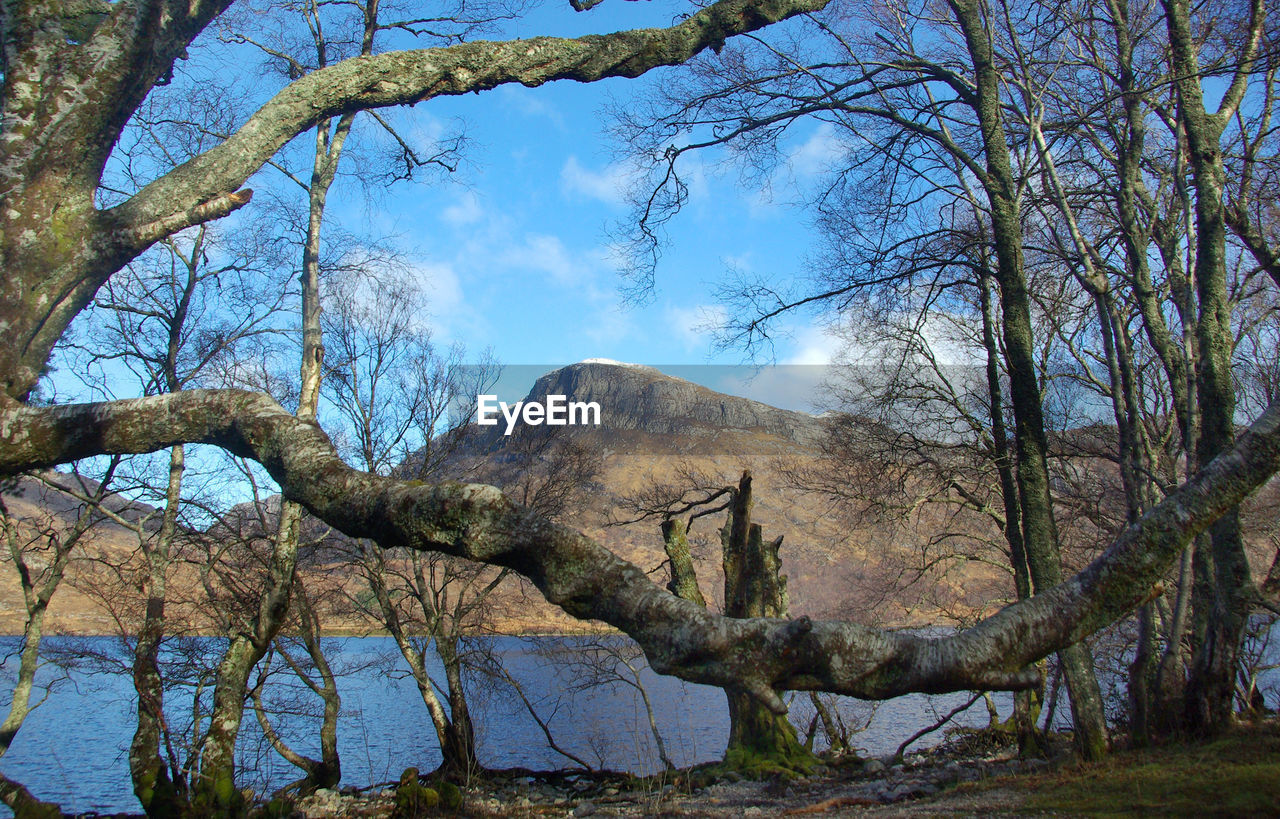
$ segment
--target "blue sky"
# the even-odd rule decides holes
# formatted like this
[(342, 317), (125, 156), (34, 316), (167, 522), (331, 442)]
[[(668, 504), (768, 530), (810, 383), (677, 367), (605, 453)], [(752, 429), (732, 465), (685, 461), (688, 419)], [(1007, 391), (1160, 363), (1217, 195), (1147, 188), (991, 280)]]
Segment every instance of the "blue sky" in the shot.
[[(740, 184), (735, 167), (717, 167), (711, 156), (694, 158), (687, 168), (692, 178), (690, 204), (669, 228), (670, 242), (663, 255), (652, 304), (630, 308), (620, 303), (618, 267), (607, 229), (626, 215), (627, 164), (604, 131), (603, 108), (661, 80), (661, 70), (639, 80), (614, 80), (591, 84), (557, 83), (530, 90), (516, 85), (459, 98), (437, 98), (408, 112), (399, 120), (421, 134), (448, 133), (463, 122), (471, 143), (464, 166), (447, 182), (401, 185), (389, 191), (376, 215), (351, 206), (333, 211), (338, 219), (370, 218), (376, 229), (396, 236), (431, 296), (431, 324), (441, 341), (462, 341), (471, 351), (490, 347), (504, 364), (561, 364), (596, 357), (651, 364), (740, 363), (742, 351), (715, 351), (710, 336), (700, 328), (719, 314), (712, 290), (729, 268), (788, 276), (802, 270), (812, 237), (802, 210), (786, 204), (817, 170), (833, 141), (816, 128), (795, 133), (791, 166), (778, 175), (772, 198)], [(564, 0), (554, 0), (516, 26), (518, 34), (575, 34), (668, 23), (687, 4), (609, 1), (586, 15), (573, 12)], [(774, 351), (779, 363), (821, 363), (829, 357), (835, 342), (798, 318)]]

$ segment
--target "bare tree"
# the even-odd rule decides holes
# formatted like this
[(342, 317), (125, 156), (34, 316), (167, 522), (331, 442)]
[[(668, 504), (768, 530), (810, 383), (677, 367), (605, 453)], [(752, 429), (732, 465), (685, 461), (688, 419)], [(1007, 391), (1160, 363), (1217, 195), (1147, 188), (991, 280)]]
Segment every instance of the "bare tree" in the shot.
[[(90, 356), (91, 370), (118, 362), (134, 372), (144, 395), (172, 393), (196, 384), (216, 382), (234, 368), (234, 351), (247, 342), (278, 330), (273, 321), (285, 298), (284, 288), (273, 289), (267, 272), (276, 260), (272, 241), (251, 230), (240, 231), (231, 242), (203, 224), (186, 235), (164, 239), (157, 251), (139, 259), (104, 289), (96, 306), (99, 321), (90, 334), (108, 352), (98, 357), (82, 346), (75, 352)], [(138, 694), (138, 726), (129, 752), (135, 793), (146, 809), (173, 810), (185, 801), (188, 784), (163, 749), (165, 741), (164, 686), (159, 658), (167, 631), (165, 607), (176, 555), (175, 539), (180, 536), (184, 478), (187, 469), (185, 448), (181, 444), (171, 447), (164, 488), (157, 490), (163, 511), (159, 527), (135, 529), (145, 568), (140, 569), (139, 586), (144, 591), (146, 615), (138, 628), (134, 652), (133, 675)]]
[[(21, 590), (24, 615), (18, 650), (18, 664), (9, 701), (8, 712), (0, 726), (0, 758), (5, 754), (31, 711), (43, 703), (62, 678), (56, 675), (52, 681), (37, 682), (36, 674), (49, 660), (42, 658), (40, 647), (45, 631), (45, 618), (54, 595), (62, 584), (73, 553), (103, 519), (97, 508), (110, 494), (111, 479), (120, 459), (113, 457), (101, 481), (90, 487), (78, 474), (71, 476), (30, 475), (18, 480), (6, 480), (2, 487), (6, 494), (20, 495), (29, 492), (40, 495), (62, 493), (62, 481), (76, 481), (88, 500), (77, 505), (75, 517), (69, 527), (49, 514), (46, 520), (22, 520), (12, 515), (0, 497), (0, 529)], [(21, 817), (60, 814), (56, 806), (41, 802), (20, 783), (0, 774), (0, 800)]]
[[(783, 536), (766, 543), (760, 525), (752, 522), (753, 482), (750, 470), (744, 470), (736, 484), (725, 484), (687, 469), (679, 469), (681, 484), (653, 483), (637, 496), (624, 500), (624, 505), (639, 516), (627, 523), (659, 517), (670, 576), (669, 591), (705, 609), (708, 605), (700, 589), (688, 539), (690, 530), (697, 519), (722, 512), (727, 516), (720, 532), (725, 617), (787, 617), (789, 601), (779, 555)], [(725, 689), (729, 705), (730, 733), (723, 764), (762, 775), (779, 770), (805, 770), (814, 763), (810, 751), (799, 742), (795, 728), (784, 714), (774, 713), (750, 693), (731, 687)]]
[[(426, 307), (421, 293), (403, 271), (385, 263), (374, 267), (359, 265), (329, 279), (324, 327), (329, 349), (324, 391), (339, 420), (340, 445), (369, 472), (416, 480), (466, 472), (457, 462), (470, 415), (449, 413), (460, 406), (464, 391), (486, 386), (471, 383), (467, 376), (488, 380), (488, 368), (464, 369), (459, 347), (438, 354), (422, 319)], [(414, 551), (386, 551), (375, 542), (361, 539), (347, 543), (348, 559), (364, 582), (365, 591), (352, 597), (359, 612), (390, 633), (418, 689), (439, 740), (444, 774), (465, 782), (481, 769), (476, 754), (475, 732), (464, 679), (471, 636), (483, 629), (489, 611), (488, 598), (507, 575), (464, 560)], [(433, 679), (428, 658), (433, 654), (442, 662), (445, 680)]]
[[(769, 322), (792, 310), (825, 304), (838, 311), (858, 294), (916, 288), (939, 268), (932, 246), (976, 221), (988, 251), (985, 273), (998, 285), (992, 292), (1012, 422), (1012, 462), (1021, 542), (1034, 588), (1048, 588), (1063, 580), (1058, 528), (1050, 485), (1047, 427), (1042, 399), (1024, 237), (1024, 210), (1035, 157), (1028, 154), (1028, 139), (1007, 111), (1009, 101), (1001, 71), (1009, 56), (1044, 39), (1037, 25), (1053, 12), (1040, 6), (1027, 13), (956, 0), (941, 16), (924, 9), (900, 8), (888, 14), (874, 4), (846, 3), (826, 18), (813, 18), (815, 39), (775, 43), (760, 40), (723, 58), (704, 58), (684, 83), (667, 85), (653, 109), (621, 119), (635, 149), (654, 157), (658, 190), (639, 207), (639, 250), (654, 247), (654, 230), (682, 204), (675, 167), (682, 153), (727, 145), (766, 167), (777, 162), (779, 138), (792, 123), (814, 116), (837, 125), (864, 152), (852, 152), (818, 203), (830, 227), (843, 227), (835, 270), (796, 294), (751, 281), (741, 291), (743, 307), (728, 333), (750, 346), (767, 337)], [(1063, 652), (1080, 750), (1092, 758), (1105, 752), (1108, 740), (1100, 693), (1086, 646)], [(839, 212), (846, 203), (858, 205), (853, 212)], [(683, 144), (663, 148), (673, 137)]]

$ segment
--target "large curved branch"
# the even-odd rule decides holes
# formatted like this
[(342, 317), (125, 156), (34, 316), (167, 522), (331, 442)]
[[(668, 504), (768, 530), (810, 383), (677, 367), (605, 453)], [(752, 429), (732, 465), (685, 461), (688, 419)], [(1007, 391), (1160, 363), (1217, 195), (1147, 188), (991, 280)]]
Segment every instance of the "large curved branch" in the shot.
[(557, 79), (590, 82), (611, 77), (636, 77), (655, 67), (681, 64), (708, 47), (719, 48), (729, 36), (750, 32), (800, 13), (819, 10), (830, 0), (720, 0), (670, 28), (634, 30), (569, 39), (546, 37), (498, 42), (478, 41), (444, 48), (398, 51), (352, 58), (304, 76), (282, 89), (225, 141), (155, 181), (112, 211), (125, 227), (151, 223), (233, 191), (293, 137), (324, 118), (359, 110), (415, 103), (439, 96), (477, 92), (515, 82), (532, 88)]
[(298, 420), (264, 395), (238, 391), (193, 391), (144, 399), (40, 408), (14, 405), (0, 411), (0, 473), (49, 466), (96, 454), (148, 452), (180, 442), (212, 444), (261, 463), (281, 485), (285, 495), (349, 536), (372, 538), (382, 545), (434, 550), (516, 570), (536, 584), (546, 598), (576, 617), (599, 619), (626, 632), (643, 647), (654, 669), (693, 681), (748, 690), (782, 710), (775, 689), (817, 689), (867, 698), (885, 698), (905, 693), (1024, 687), (1036, 681), (1026, 664), (1077, 641), (1132, 610), (1190, 539), (1280, 470), (1280, 403), (1271, 406), (1235, 444), (1123, 533), (1109, 549), (1081, 573), (1057, 587), (1010, 606), (969, 629), (947, 637), (929, 638), (836, 622), (725, 618), (674, 596), (650, 581), (643, 571), (570, 528), (554, 524), (515, 504), (493, 487), (450, 483), (425, 487), (359, 472), (342, 463), (320, 427)]

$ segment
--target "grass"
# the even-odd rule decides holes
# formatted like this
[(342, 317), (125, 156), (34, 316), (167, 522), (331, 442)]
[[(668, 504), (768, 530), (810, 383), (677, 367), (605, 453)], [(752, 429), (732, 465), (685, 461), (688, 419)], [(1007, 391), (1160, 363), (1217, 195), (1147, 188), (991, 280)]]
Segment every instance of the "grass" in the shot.
[(1097, 816), (1138, 815), (1179, 816), (1280, 816), (1280, 722), (1270, 720), (1263, 723), (1243, 725), (1225, 737), (1204, 743), (1174, 744), (1154, 748), (1117, 752), (1103, 762), (1077, 765), (1032, 777), (1022, 778), (1017, 788), (1025, 793), (1022, 810)]

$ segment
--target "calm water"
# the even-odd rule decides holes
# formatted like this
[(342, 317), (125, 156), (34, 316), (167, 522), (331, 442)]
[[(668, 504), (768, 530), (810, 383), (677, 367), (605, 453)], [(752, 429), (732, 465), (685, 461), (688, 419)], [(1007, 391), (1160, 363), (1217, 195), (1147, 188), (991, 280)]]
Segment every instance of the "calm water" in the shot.
[[(29, 717), (9, 752), (0, 761), (1, 771), (69, 811), (138, 811), (127, 769), (127, 749), (133, 727), (134, 694), (128, 676), (80, 669)], [(571, 691), (580, 674), (562, 661), (582, 644), (569, 638), (494, 638), (489, 644), (549, 722), (561, 745), (595, 766), (638, 772), (656, 771), (659, 764), (643, 703), (634, 687), (622, 684)], [(367, 637), (331, 639), (332, 654), (343, 664), (375, 663), (339, 681), (344, 704), (339, 736), (345, 784), (361, 785), (395, 779), (407, 765), (432, 770), (440, 760), (433, 731), (415, 684), (397, 671), (399, 658), (390, 638)], [(680, 766), (719, 759), (728, 736), (727, 709), (722, 691), (656, 675), (644, 669), (640, 677), (655, 706), (657, 721), (671, 759)], [(557, 768), (570, 764), (547, 747), (544, 737), (509, 687), (477, 685), (473, 697), (481, 762), (491, 767)], [(969, 698), (966, 693), (930, 697), (915, 694), (878, 704), (868, 727), (854, 738), (854, 744), (872, 755), (891, 753), (904, 738)], [(241, 747), (242, 783), (264, 793), (296, 779), (296, 770), (265, 746), (251, 711), (246, 711)], [(313, 742), (316, 722), (297, 716), (280, 726), (302, 752), (319, 755)], [(191, 693), (169, 693), (173, 724), (190, 719)], [(869, 705), (845, 699), (840, 706), (847, 723), (860, 724), (871, 714)], [(967, 725), (982, 725), (988, 717), (981, 701), (956, 720)], [(812, 713), (805, 696), (793, 703), (793, 718), (803, 729)], [(119, 643), (108, 637), (81, 641), (86, 648), (108, 653)], [(995, 695), (1002, 715), (1010, 713), (1009, 695)], [(66, 638), (51, 638), (49, 646), (67, 648)], [(216, 648), (216, 641), (206, 640), (204, 649)], [(558, 662), (547, 659), (547, 652), (560, 655)]]

